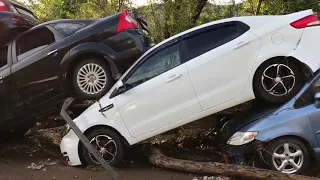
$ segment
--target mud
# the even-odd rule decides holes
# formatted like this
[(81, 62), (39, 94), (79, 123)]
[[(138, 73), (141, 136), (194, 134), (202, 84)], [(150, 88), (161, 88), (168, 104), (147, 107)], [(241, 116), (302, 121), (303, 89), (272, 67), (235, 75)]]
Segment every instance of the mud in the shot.
[[(0, 180), (48, 180), (52, 179), (63, 180), (69, 180), (73, 179), (82, 180), (106, 180), (107, 176), (103, 170), (99, 168), (69, 167), (60, 154), (59, 147), (59, 135), (55, 132), (58, 130), (41, 130), (36, 133), (23, 138), (19, 140), (11, 141), (1, 142), (0, 155)], [(197, 177), (185, 173), (161, 169), (154, 167), (147, 163), (141, 151), (134, 147), (133, 146), (132, 153), (140, 153), (134, 158), (126, 158), (126, 160), (117, 171), (124, 179), (135, 180), (169, 180), (173, 179), (182, 180), (191, 180)]]

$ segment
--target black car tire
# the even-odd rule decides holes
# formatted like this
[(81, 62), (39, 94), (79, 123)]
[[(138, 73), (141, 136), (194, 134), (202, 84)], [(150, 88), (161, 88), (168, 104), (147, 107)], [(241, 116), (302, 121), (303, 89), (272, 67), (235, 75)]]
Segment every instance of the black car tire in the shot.
[[(89, 58), (83, 60), (77, 64), (76, 65), (72, 73), (72, 81), (73, 89), (76, 94), (76, 96), (82, 99), (95, 100), (99, 99), (100, 98), (108, 92), (108, 91), (113, 85), (115, 81), (112, 77), (111, 71), (109, 66), (107, 62), (103, 60), (94, 58)], [(99, 92), (94, 93), (90, 94), (81, 89), (80, 85), (79, 85), (77, 80), (78, 78), (78, 74), (83, 67), (87, 66), (89, 65), (93, 65), (97, 67), (101, 70), (103, 77), (105, 74), (106, 82), (106, 83), (103, 88), (99, 89)]]
[[(303, 72), (295, 62), (286, 61), (284, 58), (276, 58), (267, 61), (260, 66), (257, 70), (254, 76), (253, 83), (253, 88), (256, 98), (268, 103), (284, 103), (292, 98), (300, 91), (303, 86), (304, 82)], [(284, 78), (280, 78), (282, 82), (286, 85), (287, 93), (288, 94), (284, 94), (285, 90), (281, 82), (273, 89), (271, 88), (277, 83), (276, 79), (272, 80), (268, 78), (264, 77), (264, 80), (262, 80), (263, 75), (266, 70), (267, 77), (276, 78), (277, 74), (276, 76), (277, 67), (272, 65), (277, 65), (277, 64), (281, 65), (280, 73), (284, 74), (290, 72), (288, 68), (290, 68), (294, 75), (294, 84), (293, 82), (293, 78)], [(274, 95), (275, 93), (271, 92), (271, 93), (266, 90), (274, 90), (280, 89), (280, 91), (284, 91), (282, 94)], [(265, 88), (263, 81), (269, 83), (269, 87)], [(285, 77), (285, 75), (281, 76)]]
[[(283, 144), (289, 144), (289, 148), (291, 153), (294, 153), (294, 148), (293, 146), (297, 147), (302, 151), (303, 157), (303, 161), (299, 170), (291, 174), (302, 174), (309, 165), (310, 161), (310, 155), (308, 149), (304, 143), (298, 139), (293, 137), (284, 137), (271, 141), (269, 146), (267, 147), (267, 151), (263, 153), (266, 158), (267, 159), (265, 159), (270, 169), (277, 171), (279, 170), (275, 167), (273, 159), (273, 154), (277, 149), (279, 147), (283, 148), (284, 151), (284, 147), (280, 147), (283, 146), (285, 145)], [(293, 158), (294, 161), (298, 160), (295, 158)], [(282, 151), (282, 149), (279, 149), (279, 151)], [(278, 158), (279, 164), (281, 164), (279, 160)], [(289, 157), (290, 159), (290, 155), (288, 155)], [(283, 152), (284, 154), (286, 153), (284, 152)], [(290, 167), (290, 166), (291, 165), (287, 166)]]
[[(98, 136), (106, 136), (110, 138), (114, 141), (114, 145), (113, 142), (108, 144), (107, 148), (112, 148), (115, 144), (117, 148), (114, 159), (110, 162), (106, 161), (112, 166), (116, 166), (120, 164), (124, 157), (124, 143), (121, 137), (114, 131), (110, 129), (104, 127), (101, 127), (94, 129), (91, 131), (86, 135), (89, 141), (91, 142), (92, 140)], [(95, 166), (99, 165), (98, 161), (95, 162), (93, 159), (96, 159), (92, 156), (91, 158), (90, 154), (83, 144), (81, 142), (80, 146), (79, 153), (81, 161), (84, 165)], [(92, 144), (95, 145), (94, 141)], [(110, 149), (107, 150), (111, 151)]]

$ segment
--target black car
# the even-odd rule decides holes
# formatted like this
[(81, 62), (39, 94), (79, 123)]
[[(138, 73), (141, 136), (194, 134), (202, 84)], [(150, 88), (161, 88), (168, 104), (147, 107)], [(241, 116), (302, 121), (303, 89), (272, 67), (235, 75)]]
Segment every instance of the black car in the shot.
[(60, 111), (63, 100), (69, 96), (78, 97), (81, 99), (98, 99), (108, 91), (114, 83), (149, 47), (149, 43), (139, 24), (131, 14), (127, 10), (111, 16), (93, 20), (56, 20), (38, 25), (23, 33), (9, 43), (0, 48), (0, 112), (1, 116), (0, 123), (0, 129), (7, 129), (16, 128), (18, 123), (24, 130), (28, 125), (22, 126), (20, 124), (28, 124), (33, 123), (36, 118), (47, 116)]
[(19, 3), (15, 1), (11, 0), (0, 0), (0, 44), (4, 44), (6, 43), (21, 33), (39, 24), (40, 23), (36, 16), (33, 13), (33, 12), (26, 7)]

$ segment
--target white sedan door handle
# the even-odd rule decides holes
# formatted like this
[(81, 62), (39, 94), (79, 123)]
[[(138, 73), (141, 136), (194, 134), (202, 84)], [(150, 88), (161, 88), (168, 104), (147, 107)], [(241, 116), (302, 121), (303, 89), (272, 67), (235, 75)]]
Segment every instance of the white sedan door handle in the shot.
[(168, 83), (173, 81), (181, 77), (182, 74), (177, 74), (179, 75), (173, 74), (175, 75), (171, 75), (166, 82)]
[(250, 43), (251, 41), (244, 42), (242, 41), (238, 43), (234, 49), (234, 50), (239, 49), (246, 45)]

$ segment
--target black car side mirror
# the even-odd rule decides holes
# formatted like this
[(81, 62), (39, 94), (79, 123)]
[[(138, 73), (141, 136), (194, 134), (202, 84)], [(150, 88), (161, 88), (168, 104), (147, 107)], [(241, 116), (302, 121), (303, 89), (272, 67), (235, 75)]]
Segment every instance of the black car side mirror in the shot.
[(320, 108), (320, 92), (316, 92), (318, 93), (315, 93), (314, 98), (315, 102), (315, 106), (316, 108)]

